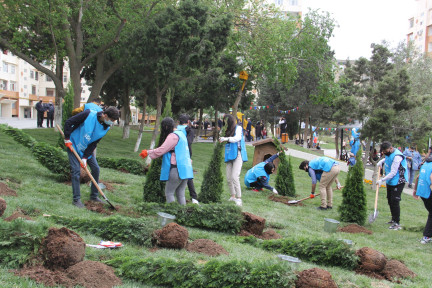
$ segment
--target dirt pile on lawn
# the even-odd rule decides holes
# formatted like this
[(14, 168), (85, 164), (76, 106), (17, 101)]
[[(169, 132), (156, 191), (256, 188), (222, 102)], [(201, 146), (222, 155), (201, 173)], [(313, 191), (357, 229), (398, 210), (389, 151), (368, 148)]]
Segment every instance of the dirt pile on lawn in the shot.
[(263, 218), (247, 212), (242, 212), (245, 222), (243, 225), (241, 229), (255, 235), (262, 235), (265, 225), (266, 220)]
[(83, 168), (80, 168), (80, 183), (82, 184), (90, 182), (91, 180), (87, 173), (86, 172)]
[(297, 274), (298, 277), (295, 283), (295, 288), (336, 288), (338, 287), (333, 279), (331, 275), (328, 271), (317, 268), (311, 268), (313, 269), (304, 270)]
[(168, 248), (181, 249), (185, 248), (187, 243), (188, 237), (188, 233), (187, 229), (181, 226), (176, 223), (169, 223), (164, 228), (153, 231), (152, 243), (160, 247)]
[(85, 243), (81, 237), (75, 232), (64, 227), (59, 229), (55, 228), (50, 228), (47, 236), (43, 239), (39, 250), (46, 267), (50, 269), (57, 269), (60, 267), (66, 269), (79, 262), (83, 261), (85, 254)]
[(242, 230), (236, 235), (241, 236), (247, 237), (249, 236), (253, 236), (260, 239), (266, 240), (275, 239), (279, 239), (283, 237), (272, 229), (270, 229), (265, 231), (260, 235), (256, 235), (248, 232), (244, 230)]
[(13, 214), (3, 220), (9, 222), (10, 222), (18, 218), (22, 218), (28, 220), (33, 220), (32, 218), (26, 215), (20, 210), (17, 210), (13, 212)]
[[(85, 208), (93, 212), (99, 213), (101, 214), (112, 215), (114, 214), (116, 210), (108, 208), (107, 208), (105, 204), (101, 202), (91, 201), (92, 200), (84, 202)], [(120, 207), (115, 206), (117, 210)]]
[(0, 183), (0, 196), (15, 196), (16, 198), (17, 194), (16, 191), (8, 187), (5, 183), (1, 182)]
[(7, 207), (7, 205), (6, 201), (2, 198), (0, 198), (0, 215), (1, 217), (4, 213)]
[(357, 224), (350, 224), (348, 225), (337, 229), (341, 232), (351, 233), (355, 234), (356, 233), (360, 233), (373, 234), (373, 232)]
[(268, 197), (269, 200), (276, 202), (283, 203), (290, 206), (303, 206), (305, 205), (301, 202), (293, 203), (288, 203), (288, 201), (292, 200), (296, 200), (298, 199), (293, 199), (289, 197), (286, 196), (276, 195), (273, 194)]
[(368, 247), (364, 247), (356, 251), (356, 255), (360, 257), (360, 263), (359, 268), (361, 269), (370, 271), (375, 272), (379, 272), (383, 270), (387, 262), (387, 260), (386, 256), (382, 253)]
[(397, 279), (406, 278), (412, 278), (418, 276), (412, 271), (406, 267), (406, 265), (399, 261), (394, 259), (390, 259), (392, 260), (387, 261), (386, 265), (382, 271), (381, 272), (384, 277), (390, 281), (395, 282), (401, 282)]
[(186, 250), (190, 252), (202, 253), (211, 256), (217, 256), (222, 254), (229, 255), (229, 253), (220, 245), (211, 240), (207, 239), (197, 239), (191, 243), (187, 243)]

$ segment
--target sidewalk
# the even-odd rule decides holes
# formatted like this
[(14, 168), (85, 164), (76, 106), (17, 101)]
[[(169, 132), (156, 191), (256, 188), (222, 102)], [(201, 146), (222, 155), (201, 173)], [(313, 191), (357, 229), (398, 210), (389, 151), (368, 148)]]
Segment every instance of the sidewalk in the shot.
[[(0, 117), (0, 124), (6, 124), (14, 128), (25, 129), (37, 129), (37, 121), (36, 119), (24, 118), (6, 118)], [(43, 123), (43, 124), (45, 128), (46, 121), (46, 119)]]

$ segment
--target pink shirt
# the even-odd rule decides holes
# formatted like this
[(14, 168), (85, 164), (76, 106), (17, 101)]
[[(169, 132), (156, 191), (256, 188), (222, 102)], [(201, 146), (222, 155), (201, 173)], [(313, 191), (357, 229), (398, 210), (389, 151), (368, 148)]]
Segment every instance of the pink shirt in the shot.
[[(179, 136), (173, 133), (170, 133), (167, 137), (163, 144), (159, 147), (155, 149), (151, 150), (148, 150), (148, 156), (152, 159), (158, 158), (162, 156), (175, 148), (179, 140)], [(171, 157), (171, 164), (173, 165), (177, 165), (175, 153), (173, 150)]]

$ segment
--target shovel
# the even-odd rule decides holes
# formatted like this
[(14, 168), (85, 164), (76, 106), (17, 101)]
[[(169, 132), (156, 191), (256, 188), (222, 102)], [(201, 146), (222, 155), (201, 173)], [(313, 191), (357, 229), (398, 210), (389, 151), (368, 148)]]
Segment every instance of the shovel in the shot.
[[(376, 192), (374, 208), (374, 212), (373, 214), (369, 216), (369, 223), (373, 223), (377, 217), (378, 216), (378, 212), (377, 207), (378, 201), (379, 189), (379, 185), (376, 185)], [(378, 182), (380, 174), (380, 170), (379, 168), (377, 180)]]
[[(106, 202), (110, 205), (112, 209), (117, 210), (113, 205), (108, 199), (102, 191), (98, 184), (94, 178), (91, 174), (87, 167), (84, 167), (86, 168), (82, 168), (86, 171), (87, 174), (90, 178), (92, 182)], [(72, 147), (70, 147), (71, 152), (73, 153), (79, 162), (81, 166), (82, 167), (83, 167), (83, 163), (80, 157), (75, 150), (72, 145)], [(64, 134), (62, 130), (58, 124), (56, 126), (63, 138), (64, 140)]]
[[(308, 199), (311, 199), (310, 195), (309, 197), (307, 197), (302, 199), (296, 200), (291, 200), (286, 203), (290, 204), (295, 204)], [(315, 197), (319, 196), (321, 194), (316, 194)]]

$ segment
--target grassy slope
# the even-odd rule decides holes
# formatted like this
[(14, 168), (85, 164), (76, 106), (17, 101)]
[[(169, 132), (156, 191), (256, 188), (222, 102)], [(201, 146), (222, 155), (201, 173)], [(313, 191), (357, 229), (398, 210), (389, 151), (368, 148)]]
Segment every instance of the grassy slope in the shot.
[[(319, 211), (314, 208), (319, 205), (319, 199), (306, 200), (303, 207), (290, 207), (280, 203), (271, 202), (266, 198), (271, 193), (247, 191), (243, 189), (243, 210), (264, 217), (268, 224), (275, 223), (283, 226), (277, 232), (286, 237), (308, 237), (312, 239), (337, 238), (349, 239), (354, 241), (356, 249), (363, 247), (370, 247), (382, 252), (389, 257), (401, 260), (419, 276), (412, 281), (404, 279), (403, 284), (394, 284), (384, 281), (389, 287), (429, 287), (432, 245), (420, 245), (421, 232), (391, 231), (385, 223), (389, 220), (390, 216), (385, 197), (385, 190), (381, 189), (378, 209), (380, 213), (375, 223), (365, 226), (375, 233), (371, 235), (338, 233), (328, 234), (323, 231), (324, 218), (338, 219), (337, 208), (330, 211)], [(8, 207), (3, 217), (9, 217), (18, 206), (27, 209), (37, 208), (43, 213), (67, 216), (76, 216), (94, 218), (103, 216), (84, 210), (79, 210), (71, 205), (71, 187), (55, 181), (54, 175), (32, 158), (29, 150), (13, 141), (10, 137), (0, 133), (0, 177), (14, 179), (19, 183), (10, 183), (20, 197), (5, 197)], [(212, 239), (224, 247), (231, 254), (217, 259), (243, 259), (249, 261), (276, 260), (275, 253), (271, 253), (246, 245), (239, 244), (232, 241), (233, 236), (188, 227), (191, 239), (206, 238)], [(114, 192), (107, 192), (107, 196), (114, 204), (132, 207), (142, 199), (142, 184), (145, 178), (102, 168), (101, 179), (120, 183)], [(162, 249), (152, 253), (144, 249), (127, 244), (124, 248), (117, 250), (86, 249), (86, 259), (93, 260), (110, 257), (119, 254), (146, 255), (193, 259), (210, 259), (206, 256), (179, 251)], [(136, 138), (136, 131), (131, 131), (131, 139), (121, 141), (121, 130), (116, 127), (99, 143), (98, 155), (113, 157), (122, 157), (137, 158), (137, 153), (132, 153)], [(309, 263), (301, 263), (299, 270), (319, 267), (329, 271), (340, 287), (371, 287), (379, 281), (344, 270), (332, 267), (319, 266)], [(417, 201), (404, 193), (402, 203), (402, 225), (412, 227), (424, 225), (427, 214), (421, 201)], [(193, 147), (193, 161), (196, 172), (195, 183), (199, 194), (203, 174), (212, 152), (213, 146), (208, 143), (195, 143)], [(297, 193), (302, 199), (310, 193), (310, 179), (307, 174), (297, 169), (301, 159), (293, 158), (293, 163)], [(16, 278), (9, 273), (5, 267), (0, 267), (0, 287), (36, 287), (33, 282)], [(26, 131), (40, 141), (54, 143), (58, 140), (52, 129), (35, 129)], [(373, 212), (374, 192), (367, 185), (369, 214)], [(250, 162), (244, 163), (241, 178), (251, 166), (253, 155), (253, 147), (248, 147)], [(80, 233), (86, 242), (95, 244), (101, 240), (93, 235)], [(336, 208), (341, 203), (341, 192), (335, 191), (334, 200)], [(127, 282), (121, 287), (150, 287), (138, 283)], [(82, 186), (82, 197), (85, 201), (89, 195), (89, 187)], [(148, 147), (150, 133), (144, 135), (142, 149)], [(225, 183), (224, 202), (229, 198), (228, 188)], [(346, 174), (342, 174), (339, 179), (344, 183)]]

